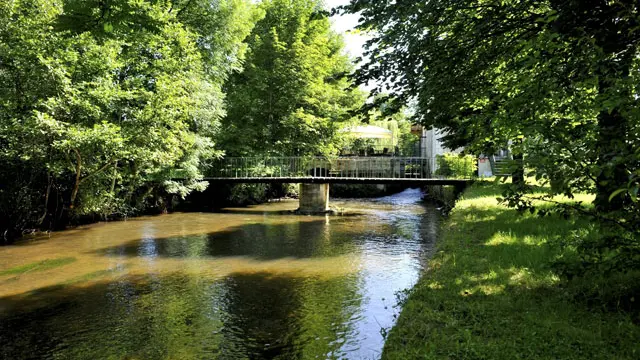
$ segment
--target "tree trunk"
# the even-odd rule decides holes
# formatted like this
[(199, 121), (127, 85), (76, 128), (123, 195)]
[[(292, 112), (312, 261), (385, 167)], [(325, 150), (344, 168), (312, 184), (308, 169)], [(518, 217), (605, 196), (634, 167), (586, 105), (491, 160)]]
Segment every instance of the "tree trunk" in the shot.
[(513, 154), (512, 158), (513, 158), (512, 170), (511, 175), (512, 179), (512, 183), (522, 190), (525, 186), (524, 161), (524, 155), (522, 151), (522, 146), (523, 140), (520, 138), (513, 140), (513, 143), (510, 147)]
[(117, 176), (118, 162), (117, 159), (114, 163), (113, 174), (110, 192), (115, 196), (115, 189), (117, 181)]
[(637, 17), (637, 0), (607, 1), (603, 0), (581, 1), (552, 0), (551, 7), (559, 13), (555, 26), (570, 39), (590, 39), (601, 52), (598, 56), (600, 61), (596, 70), (598, 77), (598, 99), (600, 112), (597, 118), (599, 130), (596, 144), (598, 172), (596, 178), (596, 198), (594, 202), (597, 211), (604, 212), (619, 210), (624, 206), (625, 198), (618, 197), (608, 201), (613, 192), (627, 185), (627, 165), (624, 160), (631, 150), (626, 140), (629, 132), (629, 122), (624, 111), (634, 105), (634, 96), (629, 79), (630, 72), (637, 53), (640, 34)]
[(624, 197), (618, 196), (609, 201), (611, 194), (615, 191), (627, 185), (627, 174), (626, 165), (622, 162), (616, 159), (624, 156), (626, 146), (626, 137), (628, 125), (627, 119), (616, 110), (610, 113), (605, 110), (598, 115), (599, 137), (597, 146), (598, 152), (598, 165), (600, 172), (597, 178), (595, 206), (598, 211), (608, 212), (618, 210), (622, 208), (624, 204)]
[(79, 152), (79, 151), (74, 149), (74, 150), (76, 157), (76, 173), (74, 185), (70, 199), (70, 204), (69, 208), (72, 209), (74, 208), (75, 199), (76, 199), (78, 193), (81, 180), (82, 160), (82, 158)]
[[(624, 204), (624, 198), (619, 196), (609, 201), (611, 194), (615, 191), (626, 186), (627, 182), (627, 167), (623, 159), (628, 153), (627, 137), (629, 122), (621, 112), (621, 104), (613, 108), (601, 110), (598, 116), (598, 122), (599, 132), (596, 147), (598, 155), (597, 161), (599, 172), (596, 181), (596, 198), (594, 202), (596, 210), (605, 212), (620, 210)], [(614, 79), (621, 79), (628, 78), (630, 72), (631, 62), (628, 58), (618, 62), (610, 60), (603, 63), (600, 70), (599, 89), (599, 95), (605, 99), (614, 94), (621, 98), (626, 89), (618, 87)], [(631, 98), (631, 93), (625, 95)]]
[(38, 225), (42, 225), (48, 213), (48, 207), (51, 190), (52, 184), (51, 173), (47, 171), (47, 187), (46, 191), (45, 196), (44, 210), (42, 215), (39, 219), (38, 221)]
[(521, 188), (525, 186), (525, 179), (523, 161), (524, 157), (522, 153), (518, 154), (514, 154), (513, 156), (514, 168), (512, 172), (512, 183), (517, 186)]

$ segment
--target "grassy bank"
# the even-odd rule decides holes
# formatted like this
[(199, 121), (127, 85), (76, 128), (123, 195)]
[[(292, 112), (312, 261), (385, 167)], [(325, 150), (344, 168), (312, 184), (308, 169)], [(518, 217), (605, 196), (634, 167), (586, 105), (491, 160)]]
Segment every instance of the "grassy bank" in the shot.
[(514, 211), (498, 205), (496, 199), (501, 193), (500, 187), (491, 183), (478, 183), (467, 190), (450, 215), (443, 230), (438, 249), (418, 284), (409, 294), (397, 324), (391, 331), (386, 343), (383, 358), (388, 359), (630, 359), (640, 359), (640, 328), (637, 324), (637, 315), (603, 306), (588, 300), (594, 293), (585, 294), (584, 287), (610, 287), (614, 293), (618, 284), (605, 282), (588, 284), (568, 283), (557, 276), (550, 263), (567, 251), (556, 245), (574, 234), (591, 228), (590, 222), (585, 219), (540, 218), (532, 214), (520, 215)]

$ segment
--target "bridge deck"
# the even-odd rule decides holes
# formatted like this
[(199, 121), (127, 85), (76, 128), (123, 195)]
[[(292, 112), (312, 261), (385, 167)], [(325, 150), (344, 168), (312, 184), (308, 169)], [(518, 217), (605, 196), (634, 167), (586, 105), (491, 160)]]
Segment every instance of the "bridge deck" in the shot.
[(396, 184), (421, 186), (430, 185), (465, 185), (471, 182), (471, 179), (457, 179), (423, 178), (386, 178), (330, 177), (208, 177), (203, 179), (212, 183), (305, 183), (328, 184)]
[[(463, 186), (469, 183), (471, 179), (462, 179), (437, 175), (438, 163), (435, 158), (413, 157), (339, 157), (335, 158), (315, 157), (243, 157), (239, 158), (230, 157), (214, 161), (204, 180), (214, 183), (305, 183), (328, 184), (401, 184), (418, 186), (433, 185), (452, 185)], [(473, 164), (469, 163), (464, 173), (473, 174)]]

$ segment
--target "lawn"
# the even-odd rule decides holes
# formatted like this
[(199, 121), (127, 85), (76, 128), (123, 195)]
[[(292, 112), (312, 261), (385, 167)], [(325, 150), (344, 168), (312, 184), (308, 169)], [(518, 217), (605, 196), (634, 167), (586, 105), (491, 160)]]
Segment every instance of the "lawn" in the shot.
[[(418, 284), (409, 292), (396, 326), (390, 331), (383, 354), (385, 359), (640, 359), (640, 328), (637, 316), (615, 308), (599, 306), (585, 297), (581, 289), (585, 284), (568, 283), (556, 274), (550, 264), (565, 251), (557, 244), (579, 232), (592, 231), (593, 225), (586, 219), (563, 219), (553, 216), (542, 218), (528, 213), (523, 215), (498, 204), (496, 199), (501, 193), (500, 186), (493, 183), (479, 182), (467, 189), (450, 214), (444, 226), (438, 249)], [(615, 280), (608, 284), (600, 280), (595, 286), (616, 287)]]

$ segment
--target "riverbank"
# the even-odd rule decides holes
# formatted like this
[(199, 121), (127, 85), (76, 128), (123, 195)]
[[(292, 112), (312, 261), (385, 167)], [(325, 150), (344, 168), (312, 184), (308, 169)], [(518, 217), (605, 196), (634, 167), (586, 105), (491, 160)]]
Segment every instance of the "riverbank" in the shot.
[[(438, 249), (418, 283), (409, 293), (396, 326), (390, 331), (383, 354), (383, 359), (517, 359), (637, 359), (640, 355), (640, 331), (637, 315), (588, 304), (590, 298), (575, 284), (569, 284), (559, 278), (550, 267), (551, 261), (561, 255), (563, 250), (556, 246), (561, 240), (569, 238), (576, 229), (589, 229), (588, 219), (565, 220), (553, 217), (540, 218), (532, 214), (518, 215), (516, 211), (499, 205), (496, 199), (501, 193), (500, 187), (492, 183), (479, 182), (467, 189), (451, 213), (443, 229)], [(604, 284), (612, 289), (620, 284)]]

